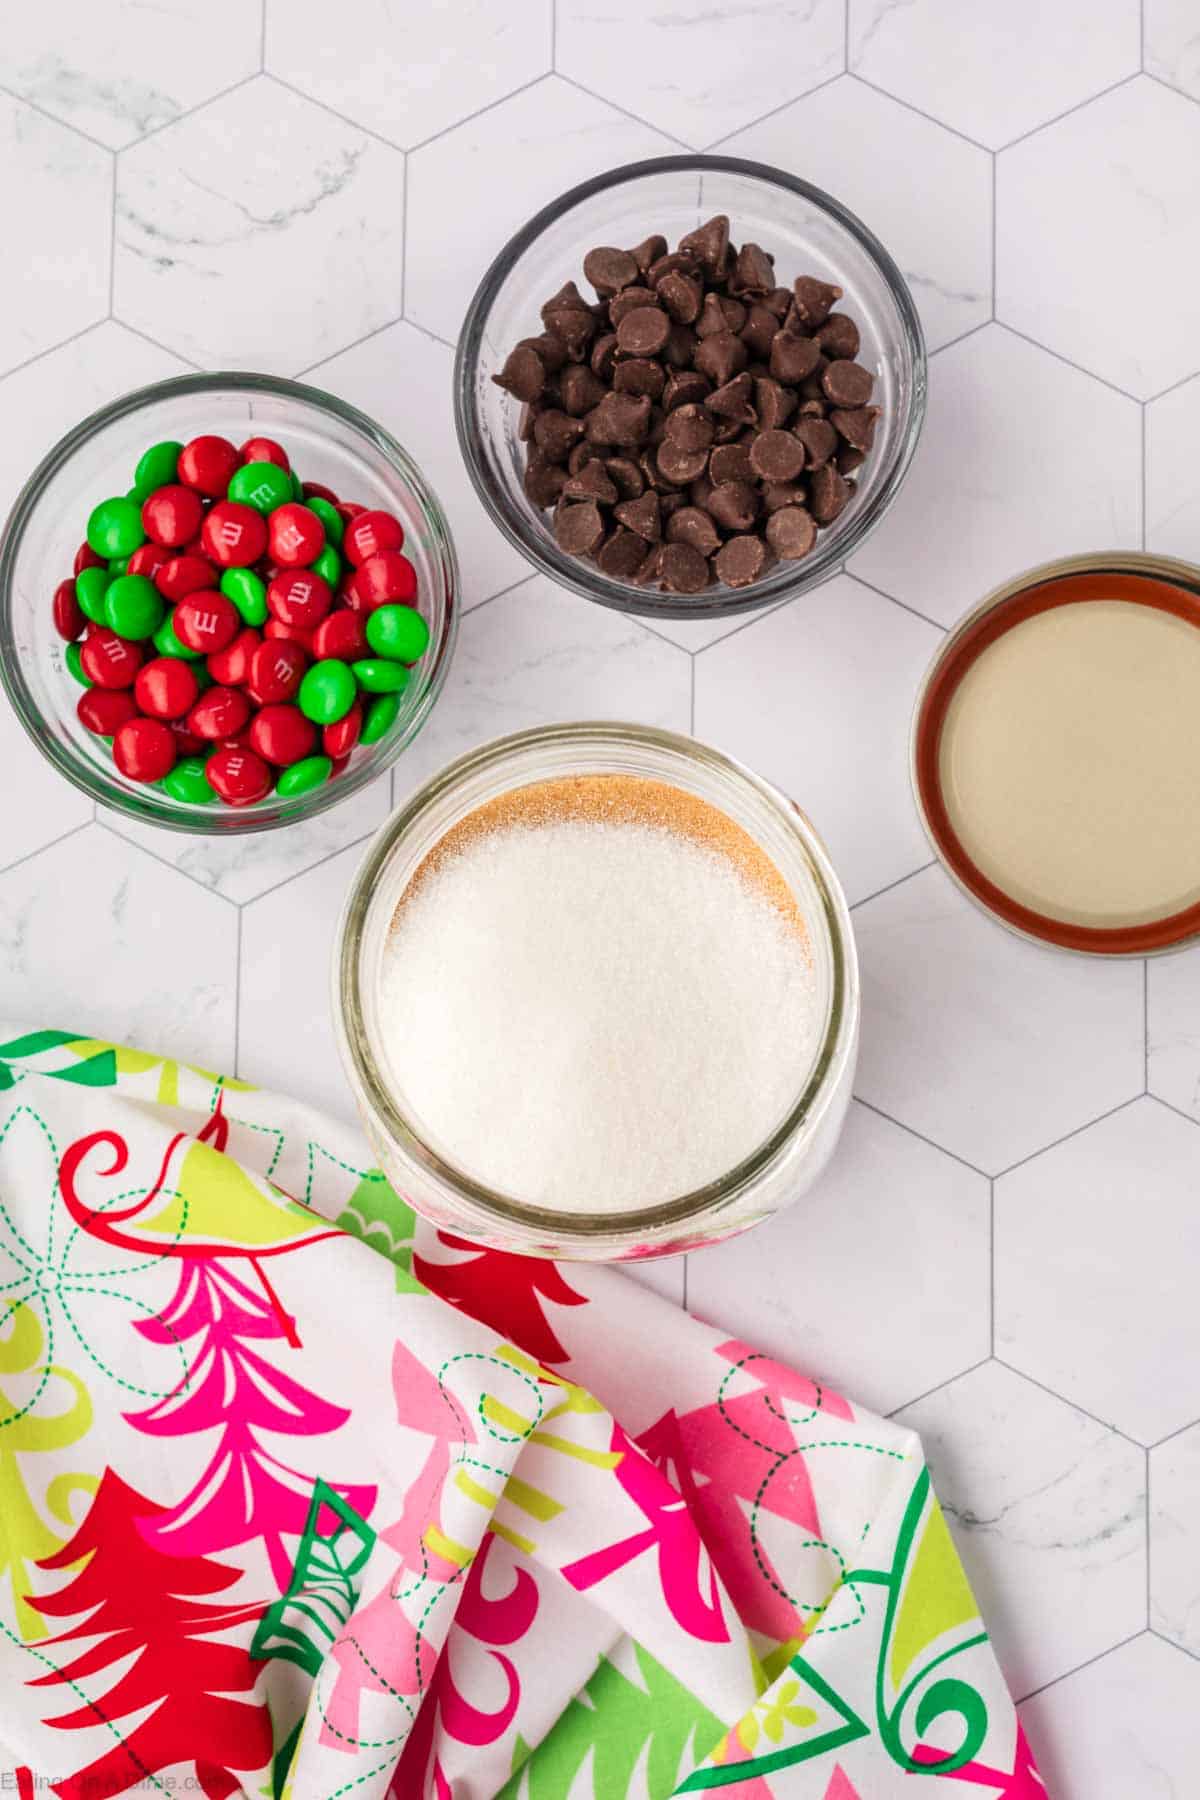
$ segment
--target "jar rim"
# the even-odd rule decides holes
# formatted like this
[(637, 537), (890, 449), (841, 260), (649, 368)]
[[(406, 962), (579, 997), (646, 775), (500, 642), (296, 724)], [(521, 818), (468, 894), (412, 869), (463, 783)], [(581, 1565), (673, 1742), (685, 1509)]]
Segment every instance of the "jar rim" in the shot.
[[(600, 1238), (662, 1233), (726, 1211), (787, 1152), (800, 1129), (817, 1124), (837, 1090), (838, 1078), (855, 1043), (858, 1008), (858, 966), (848, 905), (825, 848), (798, 806), (733, 757), (684, 735), (657, 728), (606, 721), (585, 721), (531, 728), (484, 744), (446, 765), (393, 814), (373, 839), (347, 896), (335, 940), (333, 967), (333, 1004), (342, 1060), (356, 1097), (381, 1133), (475, 1214), (482, 1229), (498, 1222), (554, 1237), (562, 1245), (591, 1243)], [(378, 881), (397, 846), (441, 800), (476, 775), (498, 767), (528, 749), (575, 746), (602, 753), (605, 746), (672, 752), (752, 791), (798, 846), (816, 890), (829, 960), (829, 1006), (823, 1034), (799, 1097), (767, 1139), (722, 1176), (689, 1193), (636, 1210), (572, 1212), (526, 1204), (474, 1180), (440, 1154), (406, 1115), (382, 1079), (367, 1033), (359, 979), (366, 930)], [(512, 782), (515, 789), (539, 778), (533, 774)]]

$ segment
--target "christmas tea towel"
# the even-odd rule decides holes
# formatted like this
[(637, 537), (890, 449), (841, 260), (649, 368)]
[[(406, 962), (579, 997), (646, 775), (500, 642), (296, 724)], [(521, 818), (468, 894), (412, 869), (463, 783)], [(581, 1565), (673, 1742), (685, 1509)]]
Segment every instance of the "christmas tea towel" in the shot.
[(4, 1032), (0, 1044), (0, 1773), (9, 1791), (79, 1800), (130, 1793), (343, 1800), (652, 1800), (722, 1791), (735, 1800), (933, 1800), (1045, 1800), (1045, 1792), (945, 1526), (915, 1437), (665, 1303), (612, 1270), (508, 1257), (435, 1232), (415, 1219), (348, 1128), (240, 1082), (62, 1031)]

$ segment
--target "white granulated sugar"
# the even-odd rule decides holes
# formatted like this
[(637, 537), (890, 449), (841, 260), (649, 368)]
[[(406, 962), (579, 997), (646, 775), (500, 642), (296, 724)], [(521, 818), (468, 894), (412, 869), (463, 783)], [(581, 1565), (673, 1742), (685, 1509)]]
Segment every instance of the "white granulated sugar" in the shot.
[(482, 835), (430, 872), (400, 908), (383, 958), (381, 1027), (399, 1099), (442, 1155), (477, 1181), (527, 1203), (565, 1211), (632, 1210), (686, 1193), (726, 1173), (767, 1138), (796, 1100), (812, 1061), (817, 1030), (814, 984), (806, 945), (794, 926), (719, 853), (655, 826), (564, 821)]

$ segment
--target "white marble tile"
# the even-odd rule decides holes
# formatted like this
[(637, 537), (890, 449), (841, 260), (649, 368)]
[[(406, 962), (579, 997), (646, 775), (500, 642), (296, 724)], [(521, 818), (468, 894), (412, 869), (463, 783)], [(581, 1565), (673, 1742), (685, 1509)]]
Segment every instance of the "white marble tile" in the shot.
[(972, 0), (968, 7), (951, 0), (849, 0), (849, 65), (853, 71), (990, 148), (998, 148), (1137, 70), (1140, 56), (1138, 0), (1056, 0), (1048, 7), (1035, 0)]
[(341, 1068), (333, 1027), (330, 972), (340, 911), (365, 851), (362, 845), (344, 851), (243, 908), (239, 1006), (238, 1071), (243, 1078), (312, 1103), (343, 1119), (355, 1118), (354, 1105)]
[(863, 976), (863, 1030), (857, 1090), (866, 1100), (988, 1172), (998, 1172), (1140, 1092), (1143, 1079), (1142, 978), (1141, 966), (1073, 957), (1025, 942), (990, 920), (935, 865), (861, 907), (854, 916)]
[(238, 918), (232, 905), (139, 853), (98, 825), (92, 825), (7, 872), (0, 884), (0, 963), (5, 1013), (33, 1024), (72, 1029), (145, 1047), (218, 1069), (230, 1069), (233, 1060)]
[(411, 325), (397, 324), (306, 372), (306, 379), (354, 403), (387, 428), (409, 450), (432, 485), (448, 517), (463, 577), (463, 604), (469, 607), (530, 574), (529, 565), (493, 524), (476, 495), (459, 451), (452, 410), (453, 352)]
[(991, 313), (991, 157), (897, 102), (854, 79), (842, 79), (826, 86), (721, 144), (722, 151), (779, 166), (826, 189), (858, 215), (889, 249), (910, 284), (931, 350), (984, 322)]
[(114, 305), (116, 314), (196, 362), (288, 373), (305, 368), (400, 314), (404, 212), (402, 155), (266, 78), (248, 84), (123, 154), (119, 164)]
[(691, 0), (664, 0), (651, 11), (634, 0), (558, 0), (556, 68), (696, 149), (711, 145), (762, 114), (840, 72), (844, 61), (844, 11), (838, 0), (736, 0), (718, 7), (698, 6)]
[(1200, 1659), (1200, 1423), (1164, 1442), (1150, 1452), (1150, 1623), (1155, 1630)]
[(1146, 548), (1193, 562), (1200, 556), (1200, 487), (1193, 476), (1200, 460), (1200, 376), (1187, 382), (1148, 405), (1145, 410), (1145, 460)]
[(1148, 1035), (1148, 1081), (1150, 1092), (1200, 1120), (1200, 947), (1178, 954), (1149, 960), (1147, 967)]
[(8, 236), (16, 261), (0, 291), (0, 373), (14, 368), (104, 316), (108, 300), (113, 161), (108, 153), (7, 95), (0, 92), (0, 181), (3, 187)]
[(1144, 1627), (1146, 1590), (1145, 1461), (1139, 1448), (993, 1361), (897, 1415), (920, 1434), (940, 1500), (1011, 1689), (1019, 1699)]
[(1054, 1800), (1194, 1800), (1200, 1757), (1200, 1665), (1162, 1641), (1145, 1634), (1053, 1686), (1024, 1705), (1022, 1715), (1048, 1791)]
[(7, 9), (0, 52), (0, 83), (67, 123), (117, 150), (256, 71), (259, 62), (260, 24), (258, 9), (242, 0), (171, 0), (171, 5), (97, 5), (85, 0), (57, 0), (49, 6), (23, 5)]
[[(1104, 97), (1002, 155), (997, 164), (997, 317), (1139, 398), (1147, 398), (1200, 367), (1193, 292), (1200, 247), (1200, 113), (1193, 102), (1141, 78)], [(1122, 306), (1095, 303), (1104, 283), (1114, 279), (1114, 247), (1120, 245), (1120, 264), (1141, 295), (1152, 298), (1152, 321), (1139, 330)]]
[(825, 841), (852, 904), (918, 868), (931, 857), (912, 803), (907, 765), (907, 726), (917, 685), (941, 640), (940, 631), (848, 577), (840, 576), (696, 657), (696, 735), (727, 749), (783, 788), (807, 813)]
[(557, 587), (540, 575), (468, 614), (462, 622), (455, 659), (445, 690), (427, 725), (396, 768), (397, 800), (451, 760), (479, 743), (539, 724), (592, 719), (617, 719), (685, 732), (689, 727), (691, 668), (687, 655), (642, 629), (635, 620), (592, 604)]
[(1200, 19), (1192, 0), (1144, 0), (1144, 67), (1145, 71), (1200, 100)]
[(678, 147), (660, 133), (553, 76), (461, 126), (410, 156), (408, 175), (408, 259), (405, 314), (448, 341), (456, 338), (469, 302), (484, 271), (509, 237), (539, 208), (579, 181), (630, 161), (669, 153)]
[[(0, 762), (3, 797), (0, 801), (0, 868), (4, 868), (92, 818), (93, 805), (48, 763), (24, 730), (6, 699), (0, 696)], [(3, 965), (0, 961), (0, 993), (4, 988)], [(4, 896), (0, 885), (0, 904)]]
[(21, 430), (0, 433), (0, 514), (4, 513), (39, 460), (78, 420), (131, 389), (187, 372), (187, 364), (115, 322), (106, 321), (0, 381), (0, 407), (7, 418), (21, 420)]
[(774, 1219), (726, 1243), (691, 1255), (689, 1310), (879, 1413), (891, 1412), (986, 1357), (990, 1347), (989, 1182), (861, 1105), (854, 1104), (832, 1165), (815, 1188)]
[(1193, 1378), (1200, 1361), (1200, 1315), (1194, 1299), (1200, 1286), (1200, 1243), (1194, 1226), (1200, 1178), (1200, 1128), (1146, 1097), (1040, 1155), (995, 1184), (996, 1352), (1007, 1361), (1146, 1444), (1195, 1419), (1200, 1399)]
[(929, 616), (951, 624), (1001, 581), (1052, 557), (1110, 547), (1140, 546), (1140, 412), (1136, 405), (994, 324), (931, 359), (929, 407), (921, 442), (902, 492), (849, 568)]
[(501, 8), (485, 0), (439, 0), (417, 7), (403, 0), (342, 0), (333, 31), (328, 8), (321, 0), (266, 0), (266, 69), (402, 147), (415, 145), (512, 92), (551, 68), (552, 0), (524, 0), (520, 7)]

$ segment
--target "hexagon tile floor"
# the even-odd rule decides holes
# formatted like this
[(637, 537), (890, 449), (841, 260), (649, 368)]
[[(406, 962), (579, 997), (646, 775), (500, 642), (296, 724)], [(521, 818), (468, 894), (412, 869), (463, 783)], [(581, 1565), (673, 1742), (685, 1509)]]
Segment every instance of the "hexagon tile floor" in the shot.
[[(327, 1020), (326, 967), (332, 924), (365, 839), (401, 792), (468, 743), (535, 721), (601, 714), (691, 729), (739, 754), (801, 798), (824, 833), (853, 900), (866, 980), (859, 1096), (835, 1165), (809, 1204), (729, 1246), (652, 1273), (662, 1290), (918, 1428), (1055, 1800), (1197, 1800), (1200, 1778), (1200, 954), (1108, 967), (1023, 945), (970, 908), (931, 862), (907, 792), (904, 738), (915, 684), (945, 629), (997, 579), (1056, 553), (1123, 545), (1200, 555), (1200, 32), (1192, 0), (808, 0), (801, 4), (531, 0), (507, 9), (478, 0), (341, 0), (335, 15), (311, 1), (174, 0), (152, 7), (58, 0), (13, 10), (0, 43), (0, 171), (18, 266), (0, 292), (0, 505), (64, 427), (119, 391), (191, 366), (254, 365), (308, 378), (374, 411), (419, 455), (449, 509), (465, 567), (467, 613), (448, 693), (400, 773), (307, 829), (226, 846), (115, 826), (44, 769), (6, 709), (1, 714), (0, 963), (4, 1011), (153, 1043), (348, 1110)], [(459, 464), (450, 417), (451, 345), (476, 278), (509, 231), (570, 182), (644, 154), (717, 146), (802, 173), (839, 194), (890, 245), (911, 282), (932, 348), (930, 418), (907, 488), (871, 542), (823, 589), (747, 624), (648, 627), (589, 606), (529, 573), (481, 513)]]

